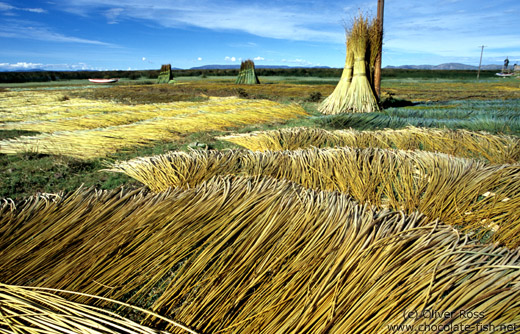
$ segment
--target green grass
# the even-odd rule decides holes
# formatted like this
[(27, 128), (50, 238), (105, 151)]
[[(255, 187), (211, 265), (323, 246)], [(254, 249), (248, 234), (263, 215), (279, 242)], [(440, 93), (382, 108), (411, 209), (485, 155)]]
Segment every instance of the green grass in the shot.
[(20, 130), (0, 130), (0, 140), (2, 140), (14, 138), (22, 136), (30, 136), (34, 135), (39, 134), (39, 132)]

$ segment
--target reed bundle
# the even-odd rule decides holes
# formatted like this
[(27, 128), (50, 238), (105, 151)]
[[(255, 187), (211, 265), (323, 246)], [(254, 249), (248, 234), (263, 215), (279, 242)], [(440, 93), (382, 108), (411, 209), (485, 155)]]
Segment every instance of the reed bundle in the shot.
[(375, 92), (374, 79), (374, 73), (376, 64), (376, 60), (381, 51), (382, 41), (381, 29), (379, 25), (379, 21), (375, 18), (368, 24), (369, 45), (367, 49), (367, 55), (366, 55), (368, 62), (367, 67), (368, 71), (368, 78), (373, 91)]
[[(337, 114), (348, 110), (347, 92), (348, 92), (352, 80), (354, 61), (354, 54), (352, 44), (347, 37), (346, 47), (347, 46), (345, 65), (340, 80), (337, 85), (332, 94), (327, 97), (319, 106), (319, 111), (324, 114)], [(348, 31), (346, 34), (348, 35)]]
[(253, 61), (251, 60), (241, 61), (241, 65), (238, 76), (235, 82), (237, 84), (260, 84), (260, 82), (255, 72), (255, 66)]
[(362, 113), (378, 111), (379, 109), (377, 100), (374, 95), (373, 89), (369, 80), (367, 72), (371, 66), (368, 63), (370, 59), (370, 47), (369, 43), (371, 30), (367, 19), (360, 16), (353, 24), (349, 37), (352, 41), (354, 57), (354, 65), (352, 81), (348, 90), (346, 98), (349, 111), (353, 112)]
[(173, 79), (173, 75), (171, 67), (171, 64), (165, 64), (167, 65), (162, 65), (160, 71), (157, 81), (157, 83), (170, 83)]
[(443, 153), (465, 158), (473, 158), (496, 164), (517, 163), (520, 159), (520, 141), (517, 137), (459, 130), (419, 128), (410, 126), (404, 129), (372, 131), (343, 130), (329, 131), (319, 128), (287, 128), (269, 131), (261, 131), (243, 134), (230, 135), (218, 138), (244, 147), (253, 151), (268, 151), (293, 150), (314, 147), (348, 146), (358, 148), (365, 148), (374, 147), (388, 149), (420, 150)]
[[(222, 130), (242, 125), (281, 121), (306, 115), (305, 111), (299, 105), (284, 105), (266, 100), (247, 100), (234, 98), (212, 98), (204, 102), (177, 102), (154, 106), (157, 111), (144, 111), (140, 113), (136, 110), (120, 113), (97, 114), (93, 116), (73, 120), (69, 119), (24, 123), (18, 127), (10, 124), (10, 128), (39, 130), (44, 129), (59, 131), (60, 127), (66, 128), (84, 127), (107, 124), (121, 124), (113, 126), (82, 130), (56, 132), (28, 137), (21, 137), (0, 141), (0, 153), (37, 152), (51, 154), (60, 154), (85, 159), (100, 157), (131, 147), (149, 144), (154, 141), (169, 140), (174, 140), (180, 137), (174, 133), (190, 133), (200, 131)], [(128, 125), (124, 122), (133, 122)]]
[(233, 151), (219, 152), (213, 151), (175, 152), (117, 163), (110, 167), (112, 171), (125, 173), (146, 185), (154, 191), (163, 191), (172, 186), (193, 186), (216, 175), (259, 175), (290, 180), (308, 188), (337, 191), (351, 195), (357, 201), (395, 210), (403, 210), (408, 213), (417, 210), (427, 216), (430, 221), (438, 218), (448, 224), (480, 233), (479, 237), (493, 232), (493, 240), (512, 247), (520, 246), (520, 223), (520, 165), (488, 165), (474, 160), (458, 158), (442, 154), (420, 151), (412, 152), (369, 148), (363, 149), (344, 148), (333, 148), (270, 152)]
[[(0, 283), (0, 303), (2, 316), (0, 316), (0, 332), (5, 333), (83, 333), (87, 334), (115, 333), (155, 334), (160, 332), (100, 308), (69, 301), (55, 294), (57, 292), (63, 293), (64, 291), (51, 291), (44, 289), (8, 285)], [(171, 321), (174, 326), (183, 327)], [(78, 295), (73, 292), (68, 294)], [(151, 313), (144, 310), (144, 313)]]
[(377, 19), (371, 22), (361, 15), (355, 18), (351, 28), (346, 33), (347, 44), (346, 60), (344, 69), (340, 80), (333, 93), (321, 103), (319, 111), (325, 114), (335, 114), (351, 112), (356, 113), (365, 113), (374, 112), (379, 110), (378, 101), (374, 94), (373, 75), (376, 57), (379, 51), (381, 37), (377, 24)]
[[(17, 205), (5, 204), (0, 208), (0, 259), (4, 269), (0, 273), (0, 280), (16, 284), (31, 281), (32, 285), (66, 289), (141, 304), (163, 316), (187, 325), (197, 333), (321, 333), (375, 333), (390, 332), (389, 325), (476, 326), (480, 323), (501, 326), (517, 324), (520, 319), (520, 271), (518, 253), (492, 245), (482, 246), (463, 238), (453, 228), (437, 223), (428, 224), (425, 218), (416, 213), (410, 215), (358, 205), (348, 197), (339, 193), (307, 190), (290, 182), (264, 178), (226, 178), (213, 179), (190, 189), (171, 189), (164, 193), (79, 190), (74, 194), (58, 197), (34, 197)], [(406, 311), (441, 310), (452, 315), (448, 318), (403, 317)], [(162, 320), (150, 316), (144, 324), (157, 328)], [(74, 301), (92, 304), (94, 299), (83, 297), (70, 298)], [(182, 331), (170, 324), (166, 329), (176, 334)], [(461, 316), (462, 312), (481, 315), (472, 317)]]

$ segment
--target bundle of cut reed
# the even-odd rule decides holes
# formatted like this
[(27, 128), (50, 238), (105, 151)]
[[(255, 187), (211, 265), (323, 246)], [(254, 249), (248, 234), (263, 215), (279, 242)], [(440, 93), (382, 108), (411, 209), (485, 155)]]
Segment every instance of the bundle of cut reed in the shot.
[[(34, 285), (72, 290), (137, 303), (167, 318), (174, 319), (200, 333), (379, 333), (395, 331), (398, 325), (444, 326), (444, 331), (459, 332), (460, 326), (474, 326), (476, 333), (478, 324), (491, 324), (500, 330), (520, 322), (520, 268), (517, 253), (493, 245), (483, 246), (462, 237), (452, 228), (436, 222), (428, 225), (426, 218), (416, 213), (410, 215), (358, 205), (348, 197), (339, 193), (307, 190), (290, 182), (264, 178), (226, 178), (213, 179), (190, 189), (172, 189), (162, 194), (152, 194), (146, 191), (103, 191), (83, 190), (56, 198), (36, 197), (14, 206), (6, 204), (0, 207), (0, 260), (6, 270), (0, 271), (0, 280), (17, 283), (31, 281)], [(405, 317), (406, 312), (426, 313), (433, 310), (448, 312), (451, 317)], [(73, 301), (94, 304), (97, 298), (70, 296)], [(150, 316), (144, 324), (157, 328), (163, 321)], [(166, 329), (175, 333), (182, 333), (178, 327), (170, 324)]]
[(378, 103), (369, 80), (367, 70), (369, 71), (370, 52), (367, 52), (372, 48), (369, 44), (371, 40), (370, 35), (371, 30), (368, 21), (360, 15), (354, 22), (349, 37), (353, 49), (354, 57), (354, 65), (352, 81), (346, 95), (348, 110), (357, 113), (373, 112), (379, 110)]
[(171, 68), (171, 64), (161, 65), (160, 73), (157, 80), (157, 83), (170, 83), (173, 79), (173, 74)]
[(410, 126), (404, 129), (394, 130), (390, 129), (375, 131), (342, 130), (330, 131), (319, 128), (287, 128), (269, 131), (261, 131), (243, 134), (237, 134), (220, 137), (218, 139), (228, 141), (254, 151), (266, 151), (291, 150), (315, 147), (319, 148), (337, 146), (347, 146), (355, 148), (367, 148), (371, 147), (404, 149), (405, 150), (422, 150), (443, 153), (465, 158), (472, 158), (495, 164), (517, 163), (520, 159), (520, 140), (516, 137), (463, 130), (431, 129)]
[(377, 92), (374, 85), (374, 75), (376, 63), (376, 60), (381, 51), (382, 41), (381, 29), (378, 21), (376, 17), (370, 23), (368, 28), (369, 42), (369, 46), (367, 49), (367, 56), (368, 64), (367, 68), (369, 72), (368, 79), (371, 85), (373, 92)]
[(345, 66), (342, 73), (340, 80), (332, 94), (327, 97), (319, 106), (319, 111), (324, 114), (336, 114), (344, 112), (348, 109), (347, 93), (349, 89), (352, 80), (352, 76), (354, 63), (354, 54), (351, 40), (348, 39), (349, 32), (346, 32), (347, 38), (346, 46), (347, 46)]
[(251, 60), (246, 60), (241, 63), (241, 65), (239, 73), (235, 83), (238, 84), (260, 84), (260, 82), (255, 72), (255, 66), (253, 61)]
[(347, 50), (345, 67), (341, 79), (333, 93), (321, 104), (319, 108), (320, 112), (327, 114), (336, 114), (348, 112), (359, 113), (365, 113), (377, 111), (379, 110), (378, 102), (374, 94), (373, 81), (372, 75), (376, 57), (380, 47), (379, 41), (382, 37), (377, 26), (377, 20), (373, 20), (371, 23), (361, 15), (354, 19), (352, 26), (347, 33)]
[(510, 236), (520, 233), (520, 165), (488, 165), (475, 160), (457, 158), (443, 154), (421, 151), (411, 152), (369, 148), (363, 149), (344, 148), (312, 149), (292, 151), (264, 152), (234, 151), (218, 152), (214, 151), (174, 152), (147, 158), (141, 158), (114, 164), (110, 170), (124, 173), (143, 183), (155, 191), (163, 191), (173, 186), (193, 186), (216, 175), (261, 175), (290, 180), (312, 189), (334, 190), (346, 193), (361, 202), (410, 213), (416, 210), (426, 215), (430, 220), (439, 219), (450, 225), (459, 226), (469, 231), (480, 232), (479, 237), (486, 234), (493, 234), (493, 240), (512, 247), (520, 246), (520, 238)]

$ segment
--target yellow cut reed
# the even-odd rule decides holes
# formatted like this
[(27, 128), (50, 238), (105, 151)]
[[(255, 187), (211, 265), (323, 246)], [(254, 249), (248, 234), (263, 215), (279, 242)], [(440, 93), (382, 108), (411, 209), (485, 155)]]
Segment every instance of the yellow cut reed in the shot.
[(445, 223), (478, 233), (478, 237), (493, 235), (493, 240), (509, 247), (520, 246), (520, 193), (520, 165), (489, 165), (475, 160), (458, 158), (443, 154), (421, 151), (388, 150), (371, 148), (361, 149), (344, 147), (271, 152), (231, 151), (220, 152), (216, 151), (170, 152), (162, 155), (140, 158), (113, 164), (110, 170), (124, 173), (158, 192), (177, 186), (193, 186), (216, 175), (258, 175), (290, 180), (308, 188), (343, 192), (350, 195), (357, 201), (395, 210), (402, 210), (408, 213), (418, 211), (426, 215), (430, 221), (440, 219)]
[[(158, 330), (141, 325), (136, 322), (100, 308), (69, 301), (55, 294), (81, 295), (80, 293), (67, 291), (50, 289), (7, 285), (0, 283), (0, 303), (1, 307), (0, 326), (0, 332), (15, 333), (108, 333), (129, 333), (150, 334), (159, 333)], [(162, 319), (175, 327), (184, 329), (188, 333), (198, 334), (182, 325), (168, 319)], [(124, 304), (134, 311), (161, 317), (148, 311)], [(116, 304), (122, 304), (113, 300), (107, 300)]]
[(348, 38), (348, 32), (347, 30), (346, 55), (345, 66), (342, 73), (340, 80), (332, 94), (327, 97), (319, 106), (319, 111), (324, 114), (337, 114), (349, 111), (348, 110), (348, 106), (346, 98), (352, 80), (352, 76), (354, 63), (354, 54), (352, 45)]
[(272, 151), (301, 149), (313, 147), (323, 148), (323, 147), (346, 146), (356, 148), (367, 148), (371, 147), (387, 149), (391, 148), (409, 150), (420, 150), (443, 153), (465, 158), (472, 158), (495, 164), (517, 163), (520, 159), (520, 141), (517, 137), (504, 135), (493, 135), (488, 133), (463, 130), (435, 129), (420, 128), (410, 126), (406, 128), (394, 130), (390, 129), (375, 131), (340, 130), (330, 131), (318, 128), (286, 128), (269, 131), (260, 131), (242, 134), (234, 134), (217, 138), (236, 144), (253, 151)]
[[(226, 177), (213, 179), (189, 189), (171, 189), (164, 193), (152, 194), (144, 190), (124, 191), (79, 190), (74, 194), (30, 198), (16, 205), (6, 203), (1, 207), (0, 224), (0, 280), (14, 285), (28, 282), (37, 287), (65, 289), (136, 304), (183, 324), (199, 333), (384, 333), (399, 325), (451, 325), (444, 331), (457, 332), (452, 326), (475, 326), (470, 332), (477, 332), (477, 325), (509, 326), (519, 324), (520, 270), (518, 252), (491, 245), (479, 245), (439, 222), (428, 223), (426, 218), (417, 213), (410, 214), (358, 205), (347, 196), (334, 192), (307, 190), (290, 182), (264, 178), (240, 178)], [(414, 317), (412, 312), (419, 312), (442, 309), (452, 317)], [(71, 301), (103, 306), (97, 298), (70, 296)], [(151, 316), (143, 324), (156, 329), (164, 320)], [(165, 329), (173, 333), (183, 333), (180, 328), (170, 325)], [(462, 316), (462, 312), (479, 315), (475, 317)]]
[(369, 69), (370, 54), (366, 51), (370, 49), (370, 40), (368, 19), (363, 18), (361, 15), (354, 20), (349, 36), (350, 44), (353, 47), (354, 59), (353, 77), (346, 96), (348, 109), (351, 112), (359, 113), (374, 112), (379, 110), (378, 103), (371, 86), (368, 77), (367, 69)]
[(106, 113), (100, 113), (90, 116), (18, 123), (8, 123), (0, 124), (0, 128), (51, 132), (33, 136), (26, 136), (0, 141), (0, 153), (38, 152), (38, 153), (66, 155), (81, 159), (88, 159), (102, 157), (135, 146), (149, 145), (152, 141), (169, 141), (178, 139), (180, 134), (186, 134), (203, 130), (208, 131), (222, 130), (243, 125), (282, 121), (307, 115), (304, 109), (296, 104), (286, 105), (266, 100), (247, 100), (230, 97), (226, 98), (212, 98), (204, 102), (178, 102), (146, 106), (152, 110), (138, 112), (140, 106), (128, 106), (129, 111), (112, 113), (109, 108)]

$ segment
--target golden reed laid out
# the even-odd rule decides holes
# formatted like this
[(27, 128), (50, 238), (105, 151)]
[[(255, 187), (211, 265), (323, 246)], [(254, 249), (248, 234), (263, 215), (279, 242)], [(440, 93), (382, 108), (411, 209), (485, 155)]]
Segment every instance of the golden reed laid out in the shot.
[[(63, 289), (119, 300), (146, 308), (201, 333), (382, 333), (396, 331), (399, 325), (417, 328), (466, 328), (465, 332), (478, 332), (478, 325), (513, 326), (520, 322), (520, 266), (518, 252), (491, 245), (481, 245), (462, 235), (455, 229), (415, 213), (409, 214), (359, 205), (348, 196), (335, 192), (309, 190), (290, 182), (266, 178), (245, 178), (225, 177), (212, 179), (189, 189), (176, 188), (157, 194), (144, 190), (124, 191), (79, 190), (71, 195), (33, 197), (16, 205), (6, 202), (0, 209), (0, 281), (11, 284)], [(186, 333), (183, 329), (150, 315), (142, 325), (154, 328), (163, 328), (172, 333)], [(112, 305), (91, 297), (70, 295), (71, 301), (103, 307)]]
[[(148, 105), (140, 105), (128, 106), (120, 103), (91, 101), (87, 103), (81, 98), (82, 108), (75, 108), (76, 99), (61, 101), (57, 98), (47, 102), (49, 108), (57, 107), (51, 119), (50, 110), (40, 116), (44, 119), (0, 123), (0, 130), (14, 129), (19, 130), (39, 131), (44, 133), (32, 136), (24, 136), (0, 141), (0, 153), (13, 154), (24, 152), (32, 152), (70, 156), (80, 159), (98, 158), (133, 147), (149, 145), (155, 141), (174, 141), (180, 139), (179, 135), (202, 131), (212, 131), (247, 125), (282, 121), (307, 115), (304, 109), (296, 104), (286, 105), (266, 100), (248, 100), (228, 97), (226, 98), (212, 98), (203, 102), (176, 102)], [(34, 101), (29, 100), (23, 112), (34, 116), (31, 112)]]
[(171, 187), (195, 185), (217, 175), (235, 175), (266, 176), (293, 181), (307, 188), (342, 192), (351, 195), (356, 201), (394, 210), (402, 210), (408, 213), (418, 210), (432, 220), (439, 219), (448, 224), (478, 233), (477, 237), (487, 237), (493, 233), (493, 240), (511, 247), (520, 246), (520, 165), (490, 165), (477, 160), (458, 158), (443, 154), (421, 151), (409, 151), (369, 148), (361, 149), (343, 147), (286, 151), (274, 151), (258, 152), (233, 150), (220, 152), (216, 151), (171, 152), (161, 155), (139, 158), (111, 165), (110, 170), (124, 173), (146, 185), (154, 191), (163, 191)]
[(323, 147), (346, 146), (357, 148), (367, 148), (371, 147), (389, 149), (420, 150), (443, 153), (465, 158), (472, 158), (495, 164), (517, 163), (520, 159), (520, 139), (514, 136), (498, 135), (464, 130), (432, 129), (409, 126), (403, 129), (389, 129), (374, 131), (358, 131), (353, 129), (329, 131), (319, 128), (287, 128), (269, 131), (260, 131), (242, 134), (236, 134), (220, 137), (218, 139), (228, 141), (254, 151), (272, 151), (301, 149), (313, 147)]

